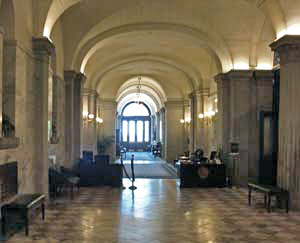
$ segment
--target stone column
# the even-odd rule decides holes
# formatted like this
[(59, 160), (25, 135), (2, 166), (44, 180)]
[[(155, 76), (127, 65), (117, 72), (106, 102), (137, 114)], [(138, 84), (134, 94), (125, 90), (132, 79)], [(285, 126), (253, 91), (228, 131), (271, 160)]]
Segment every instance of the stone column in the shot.
[[(3, 97), (2, 86), (3, 88), (3, 59), (4, 55), (3, 48), (4, 34), (4, 30), (0, 25), (0, 97)], [(2, 133), (2, 98), (0, 98), (0, 137)], [(1, 6), (1, 0), (0, 2), (0, 8)]]
[(65, 113), (65, 139), (66, 159), (71, 167), (74, 163), (80, 159), (80, 147), (81, 137), (80, 139), (81, 129), (82, 106), (81, 97), (81, 92), (82, 84), (86, 77), (83, 74), (72, 71), (65, 71), (64, 76), (66, 84), (65, 89), (66, 92), (65, 96), (66, 100), (65, 102), (66, 106)]
[[(216, 78), (218, 89), (218, 108), (219, 112), (218, 116), (220, 120), (221, 142), (225, 160), (228, 164), (228, 167), (233, 167), (235, 184), (246, 184), (249, 176), (256, 176), (256, 166), (258, 158), (259, 140), (259, 135), (258, 131), (259, 125), (258, 115), (260, 111), (270, 111), (272, 102), (272, 75), (271, 71), (253, 71), (247, 70), (243, 71), (236, 70), (223, 74), (219, 74)], [(231, 154), (231, 143), (237, 143), (239, 146), (239, 154)], [(233, 160), (232, 164), (229, 162)]]
[(33, 159), (34, 169), (35, 192), (39, 192), (41, 193), (48, 194), (48, 124), (48, 82), (49, 78), (50, 56), (54, 53), (55, 49), (54, 45), (46, 38), (33, 38), (33, 51), (35, 59), (34, 68), (34, 80), (32, 90), (33, 101), (35, 104), (34, 119), (34, 127), (35, 127), (33, 136), (34, 146), (35, 146)]
[(279, 54), (280, 60), (280, 97), (279, 120), (279, 134), (278, 157), (277, 182), (279, 186), (290, 191), (291, 203), (291, 208), (300, 209), (300, 132), (299, 128), (300, 120), (299, 104), (300, 84), (299, 80), (300, 78), (300, 36), (285, 36), (271, 44), (271, 48)]

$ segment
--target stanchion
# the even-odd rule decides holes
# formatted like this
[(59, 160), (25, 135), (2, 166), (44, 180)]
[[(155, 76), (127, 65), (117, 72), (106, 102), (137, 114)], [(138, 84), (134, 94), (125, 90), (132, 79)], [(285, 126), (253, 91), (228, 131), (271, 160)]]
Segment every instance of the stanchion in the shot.
[[(125, 172), (126, 176), (128, 177), (126, 170), (123, 163), (123, 158), (122, 153), (120, 159), (121, 165), (122, 167)], [(122, 188), (123, 190), (127, 188), (123, 185), (123, 184), (122, 182)], [(129, 177), (129, 179), (130, 179), (130, 178)]]
[(131, 161), (131, 165), (132, 177), (132, 181), (131, 179), (132, 185), (128, 188), (131, 190), (136, 190), (137, 188), (138, 187), (134, 186), (135, 179), (134, 168), (134, 155), (132, 155)]

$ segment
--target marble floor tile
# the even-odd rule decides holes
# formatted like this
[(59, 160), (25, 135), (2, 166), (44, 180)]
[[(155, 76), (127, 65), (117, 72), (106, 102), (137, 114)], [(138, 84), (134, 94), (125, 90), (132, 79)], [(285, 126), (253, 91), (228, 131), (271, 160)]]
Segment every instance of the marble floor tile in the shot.
[(46, 211), (46, 218), (44, 222), (37, 216), (30, 226), (30, 234), (27, 238), (22, 230), (14, 235), (6, 242), (78, 242), (131, 243), (135, 242), (142, 243), (172, 243), (179, 242), (186, 243), (190, 242), (205, 243), (257, 243), (261, 242), (266, 243), (270, 242), (275, 243), (300, 242), (300, 212), (291, 212), (287, 215), (284, 210), (276, 209), (271, 213), (267, 213), (263, 206), (263, 195), (254, 192), (255, 203), (250, 208), (247, 203), (247, 190), (242, 188), (179, 188), (178, 182), (174, 179), (140, 179), (136, 181), (137, 190), (132, 192), (128, 188), (129, 184), (128, 180), (124, 180), (125, 190), (107, 187), (97, 188), (82, 188), (79, 194), (72, 200), (67, 197), (59, 199), (49, 204)]

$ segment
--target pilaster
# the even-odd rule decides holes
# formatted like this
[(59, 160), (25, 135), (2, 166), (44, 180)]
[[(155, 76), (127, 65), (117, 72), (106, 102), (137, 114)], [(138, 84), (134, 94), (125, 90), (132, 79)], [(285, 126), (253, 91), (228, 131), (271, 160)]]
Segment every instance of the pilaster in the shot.
[(278, 157), (277, 182), (279, 186), (290, 191), (291, 203), (292, 208), (299, 209), (300, 207), (300, 179), (299, 181), (300, 173), (300, 135), (299, 126), (300, 122), (299, 101), (299, 97), (300, 85), (299, 81), (300, 73), (300, 36), (295, 36), (287, 35), (276, 41), (270, 45), (272, 50), (278, 53), (280, 60), (280, 94), (279, 117), (279, 132)]
[(200, 148), (203, 149), (204, 143), (205, 143), (204, 136), (204, 128), (202, 123), (200, 123), (198, 115), (204, 113), (204, 101), (206, 97), (208, 97), (209, 93), (209, 89), (200, 89), (202, 90), (197, 90), (190, 94), (191, 104), (191, 117), (192, 143), (192, 152)]
[(72, 71), (65, 71), (64, 76), (66, 84), (65, 85), (65, 92), (66, 90), (65, 99), (66, 108), (65, 119), (65, 138), (66, 154), (66, 158), (70, 166), (74, 165), (75, 162), (80, 159), (80, 154), (81, 132), (81, 122), (82, 106), (81, 95), (82, 85), (85, 79), (84, 75), (71, 70)]
[(88, 112), (86, 113), (91, 114), (95, 117), (91, 118), (87, 117), (83, 117), (82, 141), (81, 148), (82, 151), (88, 150), (89, 151), (93, 151), (94, 154), (97, 154), (97, 124), (96, 119), (98, 114), (97, 110), (97, 106), (100, 107), (97, 104), (97, 100), (98, 96), (97, 92), (94, 90), (88, 89), (84, 89), (83, 91), (82, 100), (84, 108), (84, 112)]
[(50, 58), (54, 51), (54, 46), (48, 39), (44, 38), (33, 38), (33, 51), (35, 58), (34, 73), (33, 94), (35, 106), (34, 116), (35, 120), (35, 127), (33, 136), (34, 136), (35, 151), (34, 155), (35, 175), (36, 192), (48, 194), (48, 86), (49, 74)]
[[(3, 89), (2, 91), (3, 83), (3, 64), (4, 52), (3, 48), (4, 34), (4, 30), (0, 25), (0, 97), (3, 97)], [(0, 99), (0, 129), (2, 135), (2, 99)], [(1, 7), (1, 2), (0, 5)]]

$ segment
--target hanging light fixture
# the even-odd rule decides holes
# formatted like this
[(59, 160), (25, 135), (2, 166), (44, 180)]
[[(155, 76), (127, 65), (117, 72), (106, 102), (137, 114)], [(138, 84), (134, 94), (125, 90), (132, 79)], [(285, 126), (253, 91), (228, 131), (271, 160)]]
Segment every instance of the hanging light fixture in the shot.
[(137, 104), (141, 104), (140, 100), (141, 88), (141, 76), (139, 76), (138, 79), (137, 90), (137, 94), (136, 92), (137, 97), (135, 103)]

